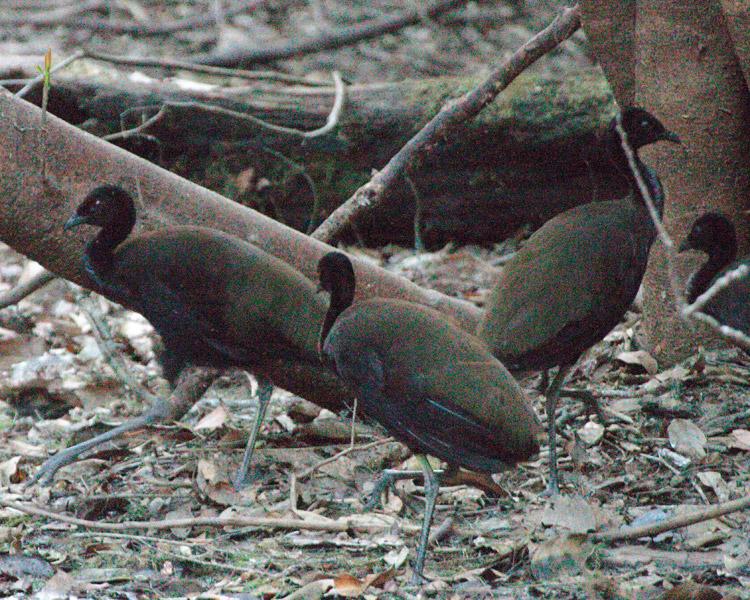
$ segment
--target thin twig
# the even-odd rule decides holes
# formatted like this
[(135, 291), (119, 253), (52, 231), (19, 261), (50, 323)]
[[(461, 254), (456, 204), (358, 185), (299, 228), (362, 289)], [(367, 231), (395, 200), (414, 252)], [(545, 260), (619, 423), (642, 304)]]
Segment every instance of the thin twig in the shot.
[(701, 310), (707, 303), (723, 289), (733, 284), (734, 281), (748, 277), (750, 270), (747, 264), (741, 264), (715, 280), (710, 287), (691, 304), (683, 304), (680, 312), (681, 316), (689, 317), (707, 324), (726, 338), (746, 349), (750, 349), (750, 337), (744, 332), (722, 323), (710, 315)]
[(675, 264), (676, 250), (676, 245), (664, 227), (649, 189), (644, 180), (641, 170), (638, 166), (638, 160), (635, 152), (628, 142), (628, 137), (622, 125), (620, 114), (616, 120), (616, 128), (621, 140), (621, 146), (625, 154), (630, 168), (642, 197), (647, 207), (657, 233), (666, 250), (667, 266), (667, 274), (671, 290), (678, 312), (681, 313), (686, 303), (686, 299), (679, 283)]
[[(127, 521), (119, 523), (111, 523), (87, 520), (56, 513), (28, 504), (24, 504), (0, 498), (0, 505), (24, 513), (78, 526), (106, 531), (153, 530), (192, 527), (267, 527), (283, 529), (319, 531), (335, 531), (344, 532), (354, 529), (372, 532), (381, 532), (392, 528), (392, 523), (386, 519), (381, 526), (370, 522), (364, 524), (355, 518), (347, 517), (334, 520), (321, 517), (314, 519), (259, 517), (200, 517), (169, 519), (153, 521)], [(417, 531), (420, 527), (402, 524), (401, 529), (407, 531)]]
[(130, 57), (103, 53), (91, 50), (86, 50), (81, 53), (83, 57), (119, 65), (138, 67), (150, 67), (174, 70), (182, 70), (222, 77), (230, 77), (238, 79), (255, 80), (271, 80), (304, 86), (318, 87), (329, 85), (325, 81), (300, 77), (272, 71), (253, 71), (196, 64), (192, 62), (169, 59), (138, 57)]
[(356, 451), (363, 451), (371, 448), (389, 443), (396, 443), (392, 436), (384, 439), (380, 439), (366, 444), (360, 445), (350, 446), (332, 456), (325, 459), (296, 474), (296, 480), (299, 481), (309, 476), (318, 469), (339, 459), (344, 456)]
[(157, 398), (134, 378), (132, 369), (128, 367), (115, 344), (110, 330), (102, 317), (101, 311), (97, 305), (91, 293), (86, 293), (81, 300), (81, 305), (92, 326), (92, 332), (104, 359), (124, 385), (142, 401), (153, 404)]
[(730, 285), (734, 281), (746, 277), (750, 269), (745, 263), (740, 265), (724, 274), (714, 282), (710, 288), (696, 298), (694, 302), (683, 309), (683, 314), (689, 316), (698, 311), (719, 292)]
[(702, 294), (692, 304), (688, 304), (685, 296), (679, 285), (676, 273), (675, 262), (675, 252), (676, 245), (664, 227), (647, 186), (637, 165), (635, 153), (627, 140), (627, 135), (618, 117), (616, 124), (617, 130), (621, 138), (621, 144), (639, 189), (643, 197), (659, 236), (667, 251), (667, 268), (668, 276), (679, 315), (703, 322), (722, 336), (750, 350), (750, 337), (741, 331), (724, 324), (701, 310), (707, 303), (723, 289), (729, 286), (736, 280), (747, 277), (750, 269), (747, 265), (742, 264), (720, 277)]
[(529, 66), (574, 33), (580, 26), (580, 7), (576, 5), (572, 8), (565, 8), (551, 24), (527, 42), (502, 64), (482, 85), (460, 98), (449, 102), (422, 130), (406, 143), (381, 171), (329, 216), (327, 220), (315, 231), (312, 237), (330, 243), (349, 225), (355, 223), (358, 217), (367, 214), (385, 201), (391, 191), (409, 169), (436, 144), (438, 139), (447, 136), (452, 128), (474, 117), (484, 108), (520, 74)]
[[(22, 99), (30, 90), (40, 83), (44, 82), (45, 78), (44, 74), (41, 74), (33, 78), (26, 83), (22, 89), (15, 93), (15, 96)], [(56, 66), (50, 68), (50, 74), (57, 72), (84, 56), (84, 52), (78, 51), (55, 65)]]
[(621, 146), (626, 156), (631, 172), (635, 179), (638, 188), (650, 213), (651, 218), (658, 233), (660, 239), (670, 252), (674, 252), (675, 245), (673, 241), (662, 224), (660, 216), (649, 189), (643, 178), (641, 170), (638, 166), (638, 159), (635, 151), (629, 143), (627, 134), (622, 125), (621, 115), (618, 115), (615, 122), (616, 129), (619, 135), (621, 142)]
[(0, 310), (16, 304), (54, 279), (55, 275), (46, 270), (43, 270), (16, 287), (0, 295)]
[[(136, 35), (147, 36), (167, 35), (182, 30), (211, 27), (215, 25), (215, 16), (210, 13), (203, 13), (177, 20), (163, 20), (157, 23), (145, 22), (147, 23), (124, 19), (104, 19), (81, 16), (82, 14), (109, 4), (100, 0), (93, 0), (86, 3), (60, 9), (32, 14), (25, 14), (7, 15), (0, 17), (0, 25), (33, 25), (37, 27), (54, 27), (62, 25), (70, 28), (85, 29), (115, 33), (128, 33)], [(241, 3), (227, 12), (233, 15), (253, 8), (245, 3)]]
[(608, 542), (632, 540), (644, 537), (651, 537), (669, 531), (723, 516), (743, 509), (750, 508), (750, 495), (743, 498), (710, 506), (688, 515), (682, 515), (660, 522), (633, 528), (633, 527), (604, 532), (592, 535), (592, 540), (598, 542)]
[[(102, 138), (109, 141), (127, 138), (140, 132), (152, 125), (168, 114), (169, 109), (197, 109), (213, 114), (217, 114), (251, 122), (265, 129), (278, 133), (297, 136), (308, 139), (322, 136), (328, 134), (337, 126), (343, 109), (346, 93), (346, 88), (339, 72), (332, 72), (334, 82), (335, 94), (333, 106), (327, 118), (325, 126), (309, 131), (305, 131), (273, 124), (248, 114), (195, 101), (166, 101), (158, 106), (158, 112), (134, 128), (105, 136)], [(124, 113), (121, 117), (137, 111), (145, 111), (156, 106), (142, 106), (140, 107), (133, 107)]]
[(167, 113), (167, 103), (160, 105), (157, 112), (152, 116), (142, 121), (140, 125), (129, 129), (124, 129), (124, 120), (125, 116), (138, 111), (145, 111), (153, 107), (145, 106), (132, 107), (122, 113), (120, 116), (122, 130), (119, 132), (102, 136), (102, 139), (110, 141), (121, 139), (126, 139), (133, 136), (141, 134), (147, 128), (161, 120)]
[(10, 26), (17, 25), (32, 25), (37, 27), (63, 24), (69, 24), (78, 19), (80, 14), (91, 11), (106, 8), (106, 2), (103, 0), (89, 0), (85, 2), (77, 2), (68, 6), (56, 8), (48, 11), (32, 12), (23, 12), (19, 11), (14, 14), (11, 13), (0, 16), (0, 25)]

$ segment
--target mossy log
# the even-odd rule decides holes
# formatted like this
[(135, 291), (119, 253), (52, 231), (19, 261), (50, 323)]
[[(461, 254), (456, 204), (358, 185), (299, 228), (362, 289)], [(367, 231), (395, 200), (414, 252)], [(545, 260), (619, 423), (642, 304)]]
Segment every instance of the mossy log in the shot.
[[(100, 136), (136, 127), (168, 104), (161, 117), (120, 144), (188, 178), (303, 231), (316, 224), (351, 195), (448, 101), (473, 88), (480, 78), (444, 78), (347, 87), (344, 110), (333, 132), (315, 138), (273, 131), (257, 121), (308, 131), (324, 125), (334, 99), (334, 88), (255, 83), (243, 88), (214, 86), (196, 90), (160, 80), (136, 81), (126, 75), (105, 78), (100, 70), (75, 70), (54, 79), (49, 111)], [(422, 214), (419, 223), (425, 243), (435, 246), (448, 241), (494, 243), (528, 222), (535, 226), (570, 206), (622, 192), (624, 184), (602, 159), (595, 146), (596, 135), (615, 111), (609, 87), (598, 71), (588, 70), (562, 76), (524, 75), (514, 82), (488, 109), (434, 149), (430, 157), (411, 172), (386, 209), (374, 213), (364, 222), (359, 222), (350, 238), (374, 245), (392, 242), (409, 244), (413, 241), (415, 207), (418, 201)]]

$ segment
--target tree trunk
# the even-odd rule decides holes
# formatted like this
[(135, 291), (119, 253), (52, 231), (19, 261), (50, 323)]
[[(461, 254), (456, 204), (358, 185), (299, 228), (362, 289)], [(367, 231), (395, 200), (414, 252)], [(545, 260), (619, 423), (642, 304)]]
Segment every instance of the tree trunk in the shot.
[[(722, 5), (718, 0), (698, 0), (687, 3), (677, 3), (666, 0), (589, 0), (584, 3), (584, 28), (620, 102), (634, 97), (682, 138), (684, 152), (658, 144), (643, 152), (643, 157), (662, 176), (667, 194), (664, 222), (669, 233), (678, 244), (685, 238), (693, 219), (708, 210), (720, 210), (732, 216), (737, 224), (744, 225), (750, 179), (750, 99)], [(712, 341), (704, 336), (695, 336), (695, 325), (688, 326), (676, 317), (673, 288), (683, 290), (686, 277), (706, 256), (670, 258), (663, 245), (657, 241), (644, 281), (644, 322), (648, 349), (663, 365), (673, 363), (692, 353), (697, 345)], [(727, 2), (734, 7), (733, 21), (736, 30), (746, 19), (749, 10)], [(744, 62), (748, 62), (746, 50), (738, 46)], [(618, 62), (623, 56), (633, 56), (633, 61)], [(673, 265), (674, 281), (670, 281), (670, 261)], [(746, 228), (741, 227), (739, 233), (744, 242)], [(631, 45), (627, 48), (621, 47), (628, 39)]]
[[(80, 263), (85, 243), (92, 236), (90, 231), (63, 232), (62, 226), (85, 194), (100, 183), (120, 183), (139, 197), (138, 218), (135, 233), (172, 224), (205, 226), (225, 231), (251, 242), (296, 267), (313, 280), (316, 276), (316, 263), (322, 254), (333, 249), (294, 230), (153, 165), (49, 115), (43, 132), (41, 128), (41, 110), (0, 89), (0, 146), (3, 150), (0, 162), (0, 240), (61, 276), (85, 286), (90, 283)], [(357, 296), (399, 297), (431, 306), (453, 317), (466, 329), (474, 330), (480, 311), (472, 304), (421, 288), (372, 265), (357, 263), (357, 270), (361, 281)]]

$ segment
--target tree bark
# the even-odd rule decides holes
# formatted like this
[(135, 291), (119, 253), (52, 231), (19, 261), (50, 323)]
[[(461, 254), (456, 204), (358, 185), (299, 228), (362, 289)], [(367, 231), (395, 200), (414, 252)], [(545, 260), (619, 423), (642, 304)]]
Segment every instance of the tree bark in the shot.
[[(313, 280), (317, 277), (316, 264), (321, 255), (333, 249), (275, 221), (181, 178), (49, 115), (43, 132), (41, 128), (41, 110), (0, 89), (0, 146), (2, 153), (0, 164), (0, 239), (18, 251), (39, 262), (54, 273), (85, 286), (90, 282), (80, 264), (84, 245), (91, 236), (91, 231), (63, 233), (62, 225), (86, 193), (101, 183), (119, 183), (140, 197), (135, 233), (171, 225), (200, 225), (222, 230), (249, 241), (296, 267)], [(422, 289), (377, 267), (355, 261), (359, 280), (358, 297), (382, 296), (403, 298), (431, 306), (454, 318), (466, 329), (474, 330), (480, 311), (470, 303)]]

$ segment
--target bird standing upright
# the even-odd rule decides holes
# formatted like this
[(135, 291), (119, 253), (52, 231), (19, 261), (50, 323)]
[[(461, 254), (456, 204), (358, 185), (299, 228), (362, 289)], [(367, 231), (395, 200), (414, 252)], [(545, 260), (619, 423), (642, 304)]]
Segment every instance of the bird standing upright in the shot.
[(407, 301), (391, 299), (370, 299), (353, 303), (356, 281), (352, 264), (344, 253), (331, 252), (321, 258), (318, 267), (321, 288), (330, 293), (331, 301), (320, 334), (321, 355), (330, 362), (347, 387), (353, 391), (363, 414), (379, 422), (395, 437), (419, 455), (425, 477), (425, 510), (421, 535), (414, 565), (415, 576), (422, 577), (429, 531), (439, 487), (436, 477), (423, 455), (428, 453), (454, 465), (483, 473), (498, 472), (519, 461), (527, 460), (538, 451), (539, 422), (515, 379), (487, 350), (481, 342), (433, 310)]
[[(280, 360), (306, 369), (305, 378), (320, 380), (324, 390), (309, 399), (335, 411), (343, 407), (345, 394), (335, 380), (335, 376), (321, 364), (317, 349), (318, 325), (327, 308), (312, 282), (291, 266), (239, 238), (215, 230), (198, 227), (171, 227), (129, 238), (136, 220), (135, 205), (131, 195), (119, 186), (105, 185), (91, 191), (65, 225), (66, 230), (84, 224), (101, 228), (84, 251), (84, 268), (97, 290), (128, 308), (144, 315), (162, 338), (164, 349), (159, 358), (166, 378), (173, 383), (186, 366), (237, 367), (253, 371), (259, 382), (259, 409), (235, 483), (238, 487), (244, 482), (250, 463), (255, 439), (272, 391), (270, 372)], [(64, 464), (97, 444), (98, 437), (63, 451)], [(277, 383), (296, 393), (309, 392), (315, 385), (302, 386), (291, 376)], [(48, 479), (60, 465), (59, 458), (53, 457), (42, 466), (41, 473)], [(113, 437), (104, 433), (102, 441)]]
[[(618, 116), (611, 122), (604, 139), (606, 152), (618, 171), (628, 178), (631, 191), (626, 198), (577, 206), (554, 217), (533, 234), (504, 267), (488, 299), (486, 311), (478, 329), (478, 337), (486, 343), (493, 354), (515, 374), (559, 367), (557, 374), (545, 391), (550, 459), (550, 494), (559, 492), (556, 456), (554, 420), (559, 391), (567, 374), (585, 350), (602, 339), (620, 320), (635, 298), (646, 267), (648, 256), (656, 231), (630, 168), (617, 125)], [(679, 138), (670, 132), (651, 114), (640, 108), (628, 108), (621, 114), (621, 125), (634, 152), (636, 165), (660, 211), (663, 203), (663, 190), (657, 175), (638, 158), (637, 149), (661, 140), (679, 143)]]

